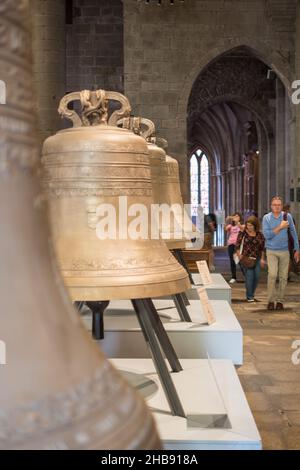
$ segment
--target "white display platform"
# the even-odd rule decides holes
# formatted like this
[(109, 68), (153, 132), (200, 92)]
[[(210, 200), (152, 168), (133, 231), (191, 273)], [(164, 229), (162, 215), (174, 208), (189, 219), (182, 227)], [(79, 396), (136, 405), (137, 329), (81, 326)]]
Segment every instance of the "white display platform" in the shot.
[[(205, 285), (209, 299), (214, 300), (225, 300), (231, 304), (231, 288), (222, 275), (217, 273), (210, 273), (212, 280), (212, 284), (208, 285)], [(188, 298), (193, 300), (198, 298), (197, 287), (201, 287), (203, 286), (200, 281), (200, 275), (196, 273), (192, 273), (192, 277), (196, 285), (193, 285), (191, 289), (188, 289), (186, 293)]]
[(174, 450), (261, 450), (261, 439), (234, 367), (230, 360), (215, 360), (179, 359), (184, 370), (178, 373), (172, 373), (172, 378), (186, 414), (187, 418), (176, 417), (171, 414), (170, 410), (151, 359), (111, 359), (111, 361), (124, 375), (144, 396), (155, 418), (165, 449)]
[[(188, 298), (189, 299), (194, 300), (199, 299), (197, 289), (199, 287), (205, 287), (207, 291), (208, 296), (210, 300), (224, 300), (231, 304), (231, 288), (222, 275), (217, 273), (210, 273), (213, 282), (209, 285), (204, 285), (200, 283), (200, 275), (197, 273), (192, 273), (192, 277), (196, 285), (192, 285), (190, 289), (185, 292)], [(170, 298), (170, 296), (166, 296), (165, 298)]]
[[(154, 302), (166, 330), (178, 356), (184, 358), (205, 358), (230, 359), (235, 364), (240, 366), (243, 362), (243, 331), (227, 301), (211, 301), (216, 320), (215, 324), (207, 325), (200, 300), (192, 300), (187, 308), (193, 323), (184, 322), (180, 321), (177, 311), (172, 300), (160, 300)], [(150, 354), (139, 326), (137, 318), (130, 301), (112, 301), (105, 312), (104, 319), (105, 338), (101, 342), (101, 347), (108, 357), (122, 357), (149, 358)], [(91, 330), (91, 314), (82, 318)]]

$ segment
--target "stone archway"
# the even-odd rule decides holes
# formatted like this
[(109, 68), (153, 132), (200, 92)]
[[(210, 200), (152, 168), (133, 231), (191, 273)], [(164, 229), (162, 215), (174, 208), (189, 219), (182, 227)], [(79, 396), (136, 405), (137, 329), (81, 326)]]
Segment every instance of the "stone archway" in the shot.
[[(224, 162), (226, 151), (219, 142), (222, 132), (230, 133), (230, 125), (225, 131), (213, 132), (213, 125), (217, 128), (223, 123), (216, 111), (218, 106), (234, 107), (230, 103), (235, 103), (247, 110), (244, 117), (244, 126), (248, 121), (255, 122), (258, 142), (256, 147), (260, 149), (259, 169), (256, 173), (262, 175), (259, 187), (264, 188), (262, 199), (257, 194), (251, 199), (259, 201), (258, 213), (262, 214), (267, 210), (269, 197), (275, 192), (286, 196), (288, 192), (288, 175), (285, 169), (290, 167), (290, 155), (286, 154), (286, 147), (291, 148), (286, 142), (292, 137), (287, 134), (287, 122), (282, 121), (281, 128), (278, 121), (291, 117), (292, 112), (289, 102), (290, 85), (286, 75), (288, 71), (283, 59), (278, 57), (276, 71), (280, 70), (277, 75), (272, 71), (272, 79), (268, 81), (270, 66), (261, 60), (262, 54), (257, 54), (253, 49), (246, 46), (239, 46), (231, 49), (214, 58), (204, 66), (190, 87), (189, 97), (186, 96), (187, 83), (183, 90), (179, 106), (186, 105), (188, 122), (187, 131), (187, 146), (189, 155), (193, 147), (208, 145), (205, 138), (201, 137), (199, 141), (195, 135), (191, 138), (191, 126), (193, 129), (192, 134), (196, 134), (193, 125), (198, 121), (205, 127), (207, 134), (214, 133), (215, 145), (209, 150), (219, 169), (214, 176), (216, 180), (212, 184), (216, 189), (217, 196), (214, 203), (214, 209), (221, 209), (234, 210), (234, 203), (242, 201), (242, 196), (234, 186), (239, 184), (242, 189), (241, 175), (248, 157), (241, 161), (246, 155), (249, 150), (244, 144), (245, 150), (233, 157), (238, 161), (232, 161), (233, 155), (229, 155), (227, 164), (231, 171), (239, 173), (224, 179), (223, 175), (228, 171)], [(220, 203), (220, 194), (225, 198), (231, 197), (233, 202)], [(221, 162), (214, 153), (217, 147), (220, 154)], [(189, 170), (187, 164), (187, 186), (189, 181)], [(224, 112), (223, 121), (226, 121), (228, 113)], [(278, 75), (284, 77), (285, 87)], [(206, 123), (208, 114), (210, 114), (210, 123)], [(276, 100), (276, 110), (272, 107)], [(257, 168), (257, 156), (254, 161)], [(286, 134), (281, 136), (285, 128)], [(195, 73), (194, 69), (189, 77)], [(202, 117), (206, 115), (206, 122)], [(273, 62), (273, 71), (275, 67)]]
[(275, 71), (285, 86), (290, 96), (293, 91), (291, 85), (296, 78), (295, 75), (287, 58), (285, 58), (277, 51), (271, 47), (267, 47), (265, 42), (262, 42), (253, 38), (248, 38), (244, 40), (236, 38), (232, 38), (227, 40), (219, 40), (214, 47), (210, 49), (207, 53), (199, 58), (192, 67), (183, 84), (181, 93), (177, 105), (177, 115), (179, 117), (185, 114), (191, 90), (199, 74), (207, 67), (223, 55), (237, 48), (244, 47), (248, 49), (251, 53), (251, 54), (259, 59)]

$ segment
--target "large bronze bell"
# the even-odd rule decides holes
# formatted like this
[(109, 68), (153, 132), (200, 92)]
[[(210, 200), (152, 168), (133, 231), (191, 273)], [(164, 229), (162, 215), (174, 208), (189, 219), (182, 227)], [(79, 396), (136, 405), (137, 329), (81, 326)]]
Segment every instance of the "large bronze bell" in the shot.
[[(66, 95), (61, 102), (59, 110), (61, 115), (71, 120), (74, 127), (59, 132), (45, 141), (43, 148), (44, 186), (49, 202), (52, 231), (60, 269), (73, 300), (102, 300), (143, 298), (161, 296), (185, 291), (189, 286), (187, 273), (179, 264), (161, 239), (153, 239), (150, 232), (151, 220), (151, 211), (150, 207), (153, 202), (148, 147), (143, 138), (126, 129), (121, 129), (116, 126), (117, 121), (131, 112), (128, 100), (121, 94), (99, 90), (94, 92), (86, 91)], [(127, 237), (128, 223), (120, 214), (120, 198), (125, 197), (128, 208), (137, 202), (147, 209), (149, 229), (145, 238), (134, 239)], [(104, 204), (108, 204), (115, 209), (116, 219), (115, 236), (102, 240), (97, 235), (97, 227), (99, 223), (99, 208)], [(108, 104), (110, 100), (121, 101), (121, 110), (113, 112), (108, 121)], [(68, 109), (68, 103), (79, 99), (82, 109), (82, 117)]]
[(54, 260), (43, 199), (37, 176), (38, 157), (34, 130), (35, 118), (31, 87), (32, 78), (30, 64), (30, 35), (26, 19), (28, 15), (27, 2), (8, 0), (0, 3), (0, 63), (1, 79), (6, 83), (7, 91), (6, 104), (0, 107), (0, 142), (1, 148), (0, 171), (0, 257), (0, 294), (1, 300), (0, 323), (0, 340), (6, 351), (6, 366), (0, 361), (0, 449), (153, 449), (160, 445), (151, 415), (144, 402), (111, 365), (91, 340), (69, 300)]

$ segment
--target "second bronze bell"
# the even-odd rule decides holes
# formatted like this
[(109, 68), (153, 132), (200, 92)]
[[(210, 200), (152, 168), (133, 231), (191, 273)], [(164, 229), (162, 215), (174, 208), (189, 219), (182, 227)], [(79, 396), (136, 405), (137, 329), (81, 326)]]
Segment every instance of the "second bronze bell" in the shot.
[[(166, 154), (166, 149), (168, 145), (166, 139), (156, 138), (155, 124), (149, 119), (141, 117), (128, 117), (118, 121), (125, 129), (130, 129), (135, 133), (142, 136), (146, 140), (150, 158), (150, 164), (154, 203), (160, 205), (160, 207), (167, 206), (170, 210), (171, 217), (166, 217), (161, 210), (158, 220), (158, 224), (161, 235), (170, 250), (174, 250), (183, 249), (189, 246), (191, 239), (200, 239), (201, 235), (193, 223), (184, 205), (181, 193), (178, 163), (176, 159)], [(159, 140), (161, 145), (157, 145)]]

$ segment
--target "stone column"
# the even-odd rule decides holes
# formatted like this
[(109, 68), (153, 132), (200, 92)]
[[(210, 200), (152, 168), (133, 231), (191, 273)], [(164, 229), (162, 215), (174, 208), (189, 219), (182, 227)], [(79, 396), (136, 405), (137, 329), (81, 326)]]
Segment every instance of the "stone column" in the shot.
[(276, 147), (275, 140), (274, 136), (269, 136), (268, 155), (268, 174), (267, 172), (269, 183), (269, 189), (270, 193), (269, 194), (269, 198), (270, 200), (273, 196), (277, 194), (276, 177), (276, 166), (274, 163), (274, 155), (276, 155)]
[(244, 168), (243, 166), (241, 167), (240, 176), (241, 194), (241, 212), (243, 215), (245, 210), (244, 195), (245, 191), (244, 176)]
[(239, 184), (239, 167), (236, 167), (235, 170), (235, 184), (236, 192), (235, 207), (235, 211), (240, 211), (241, 192), (241, 188)]
[(226, 215), (229, 215), (230, 211), (230, 184), (229, 173), (226, 171), (222, 173), (222, 197), (223, 205)]
[(230, 213), (233, 213), (235, 210), (236, 193), (235, 178), (235, 168), (231, 168), (230, 171), (230, 183), (231, 189), (230, 208)]
[[(300, 217), (300, 151), (300, 104), (294, 105), (295, 119), (295, 145), (294, 160), (291, 164), (291, 183), (290, 187), (295, 189), (295, 201), (292, 205), (292, 212), (296, 220), (297, 224), (298, 231), (299, 233)], [(296, 33), (295, 44), (296, 48), (295, 61), (296, 79), (300, 81), (300, 2), (298, 1), (297, 9), (296, 24)]]
[(288, 203), (290, 200), (290, 190), (291, 168), (291, 164), (293, 160), (293, 153), (294, 149), (291, 142), (294, 142), (294, 121), (292, 117), (292, 113), (290, 97), (286, 91), (285, 96), (285, 130), (286, 128), (285, 137), (285, 157), (286, 163), (285, 168), (286, 166), (285, 177), (285, 198)]
[(46, 138), (62, 127), (62, 122), (57, 112), (58, 105), (61, 98), (66, 92), (65, 86), (66, 78), (66, 66), (65, 59), (66, 55), (65, 36), (65, 2), (60, 0), (31, 0), (31, 14), (33, 29), (33, 66), (35, 91), (37, 100), (38, 128), (40, 140), (40, 144)]
[(225, 172), (221, 172), (220, 177), (220, 196), (219, 194), (220, 202), (221, 206), (223, 210), (225, 210), (227, 216), (227, 206), (226, 204), (227, 200), (226, 181), (226, 176)]
[(219, 173), (218, 172), (217, 179), (217, 206), (219, 210), (224, 210), (224, 203), (222, 199), (222, 175)]
[(209, 198), (210, 210), (213, 211), (215, 210), (216, 206), (216, 175), (211, 173), (210, 176), (210, 185)]
[(274, 170), (275, 170), (276, 188), (276, 193), (285, 199), (285, 174), (286, 170), (285, 147), (285, 132), (286, 128), (285, 113), (285, 89), (283, 84), (278, 77), (276, 80), (276, 164)]
[(269, 164), (268, 159), (269, 153), (268, 149), (269, 145), (269, 142), (267, 134), (260, 121), (256, 121), (256, 125), (258, 133), (259, 151), (259, 175), (258, 204), (258, 213), (261, 218), (265, 213), (269, 211), (270, 193), (270, 183), (268, 174), (269, 168)]
[(237, 194), (237, 198), (236, 211), (241, 212), (242, 212), (243, 200), (243, 189), (242, 172), (242, 168), (243, 167), (239, 166), (236, 171), (236, 178)]
[(210, 198), (211, 204), (211, 208), (213, 212), (216, 210), (221, 210), (222, 208), (221, 193), (221, 176), (218, 174), (214, 174), (212, 175), (211, 176), (211, 189), (210, 194), (211, 192)]
[(246, 213), (249, 209), (249, 158), (247, 154), (244, 159), (244, 211), (246, 211)]

